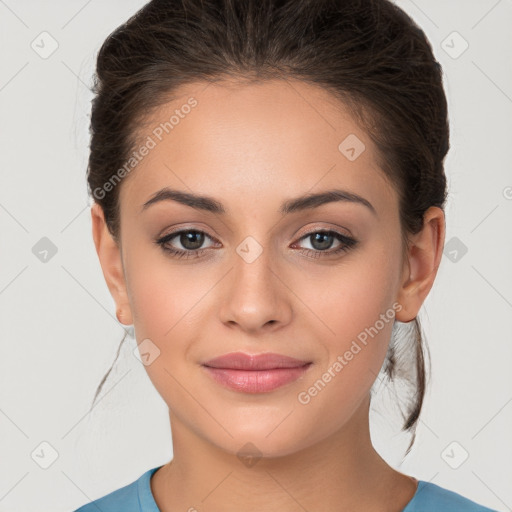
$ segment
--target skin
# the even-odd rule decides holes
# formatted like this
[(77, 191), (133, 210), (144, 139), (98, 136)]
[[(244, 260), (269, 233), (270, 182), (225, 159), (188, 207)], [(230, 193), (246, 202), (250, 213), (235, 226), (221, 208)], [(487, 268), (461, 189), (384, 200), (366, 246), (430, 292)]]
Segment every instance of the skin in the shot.
[[(134, 326), (138, 343), (148, 337), (161, 353), (146, 369), (156, 389), (168, 404), (174, 451), (173, 460), (154, 473), (150, 487), (162, 512), (181, 510), (236, 511), (401, 511), (414, 495), (418, 481), (391, 468), (372, 447), (369, 430), (369, 392), (384, 361), (393, 326), (390, 320), (307, 405), (298, 402), (297, 394), (311, 387), (362, 332), (398, 303), (395, 319), (407, 323), (416, 317), (433, 284), (441, 258), (445, 233), (444, 211), (434, 206), (426, 212), (423, 231), (411, 237), (407, 257), (403, 259), (397, 193), (377, 165), (377, 149), (344, 107), (325, 90), (303, 82), (276, 80), (250, 85), (233, 82), (188, 85), (180, 90), (180, 97), (159, 108), (141, 132), (141, 141), (193, 95), (199, 104), (155, 146), (120, 186), (121, 238), (118, 246), (108, 231), (101, 208), (95, 203), (91, 208), (94, 243), (121, 323)], [(201, 366), (205, 360), (233, 351), (274, 352), (314, 362), (301, 378), (269, 393), (249, 394), (230, 390), (214, 382)], [(377, 214), (359, 203), (331, 202), (312, 209), (283, 215), (277, 211), (285, 200), (334, 188), (345, 189), (366, 198), (374, 207)], [(207, 250), (197, 258), (174, 258), (155, 243), (156, 239), (177, 229), (197, 229), (207, 234), (201, 247)], [(142, 205), (163, 187), (209, 196), (222, 203), (227, 211), (223, 215), (200, 211), (171, 200), (156, 203), (141, 212)], [(326, 250), (305, 235), (329, 229), (358, 240), (356, 245), (336, 255), (325, 254), (341, 246), (336, 237)], [(349, 134), (355, 134), (367, 148), (355, 161), (349, 161), (337, 148)], [(258, 258), (248, 264), (235, 249), (249, 235), (263, 248)], [(236, 453), (250, 441), (263, 456), (250, 467), (241, 462)], [(167, 244), (187, 251), (178, 236)], [(311, 249), (310, 255), (299, 252), (298, 247)]]

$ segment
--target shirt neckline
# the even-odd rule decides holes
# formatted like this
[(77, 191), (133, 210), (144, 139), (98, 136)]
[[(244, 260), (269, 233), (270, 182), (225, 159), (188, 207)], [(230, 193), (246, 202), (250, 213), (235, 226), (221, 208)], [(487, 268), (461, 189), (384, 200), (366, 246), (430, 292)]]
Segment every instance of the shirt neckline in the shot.
[(160, 465), (149, 470), (144, 473), (139, 479), (137, 489), (140, 510), (143, 512), (161, 512), (157, 505), (150, 487), (150, 480), (152, 475), (159, 469), (164, 465)]
[[(153, 474), (164, 465), (160, 465), (145, 472), (139, 479), (137, 488), (140, 510), (143, 512), (161, 512), (157, 505), (151, 490), (150, 481)], [(402, 510), (402, 512), (410, 512), (417, 501), (419, 492), (423, 489), (427, 482), (412, 477), (417, 483), (416, 491), (411, 499)]]
[(423, 489), (427, 483), (426, 481), (416, 479), (416, 478), (412, 477), (413, 479), (417, 481), (417, 485), (416, 490), (412, 498), (411, 499), (402, 510), (402, 512), (410, 512), (412, 511), (412, 507), (417, 504), (419, 492), (423, 490)]

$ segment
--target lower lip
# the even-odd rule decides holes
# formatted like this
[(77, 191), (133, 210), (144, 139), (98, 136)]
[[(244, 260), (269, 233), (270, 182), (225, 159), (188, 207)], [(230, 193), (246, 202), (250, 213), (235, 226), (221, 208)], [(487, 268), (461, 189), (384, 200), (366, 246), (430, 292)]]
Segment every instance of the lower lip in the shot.
[(247, 393), (260, 393), (269, 392), (291, 382), (296, 380), (304, 374), (311, 365), (311, 362), (301, 367), (272, 369), (266, 370), (239, 370), (220, 368), (204, 367), (214, 380), (227, 387), (234, 390)]

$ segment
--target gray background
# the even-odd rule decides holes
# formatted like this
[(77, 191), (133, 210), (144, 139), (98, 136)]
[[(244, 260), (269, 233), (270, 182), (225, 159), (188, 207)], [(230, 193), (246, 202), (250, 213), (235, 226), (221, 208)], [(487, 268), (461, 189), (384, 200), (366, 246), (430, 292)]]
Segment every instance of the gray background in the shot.
[[(115, 307), (102, 276), (91, 236), (90, 205), (85, 183), (91, 79), (96, 53), (105, 37), (146, 2), (142, 0), (62, 0), (50, 2), (0, 0), (0, 111), (1, 147), (0, 228), (0, 312), (1, 316), (0, 401), (0, 511), (68, 511), (132, 481), (149, 468), (165, 463), (173, 456), (166, 405), (154, 389), (139, 361), (132, 354), (136, 341), (131, 337), (98, 405), (87, 415), (96, 386), (113, 360), (124, 330), (115, 317)], [(401, 465), (401, 455), (409, 440), (383, 412), (372, 414), (372, 435), (376, 446), (386, 460), (404, 472), (448, 488), (500, 511), (512, 510), (512, 371), (512, 165), (512, 2), (508, 0), (396, 0), (425, 31), (444, 70), (451, 120), (451, 149), (445, 163), (450, 192), (447, 210), (447, 248), (434, 286), (420, 315), (432, 356), (432, 382), (418, 429), (417, 445)], [(37, 254), (46, 236), (58, 251), (43, 262)], [(41, 54), (52, 50), (52, 44), (59, 46), (50, 56)]]

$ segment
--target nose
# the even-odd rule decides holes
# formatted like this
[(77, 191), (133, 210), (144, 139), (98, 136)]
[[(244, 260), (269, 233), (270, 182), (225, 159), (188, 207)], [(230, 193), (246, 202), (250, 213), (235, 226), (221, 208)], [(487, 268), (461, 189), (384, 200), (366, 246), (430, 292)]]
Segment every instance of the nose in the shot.
[(279, 266), (275, 264), (275, 257), (264, 247), (262, 253), (254, 260), (244, 258), (235, 252), (233, 256), (233, 267), (227, 278), (221, 291), (221, 301), (220, 314), (222, 322), (230, 327), (238, 326), (242, 330), (254, 334), (261, 330), (268, 332), (278, 329), (289, 323), (292, 317), (291, 292), (286, 284), (286, 279), (284, 275), (280, 275)]

